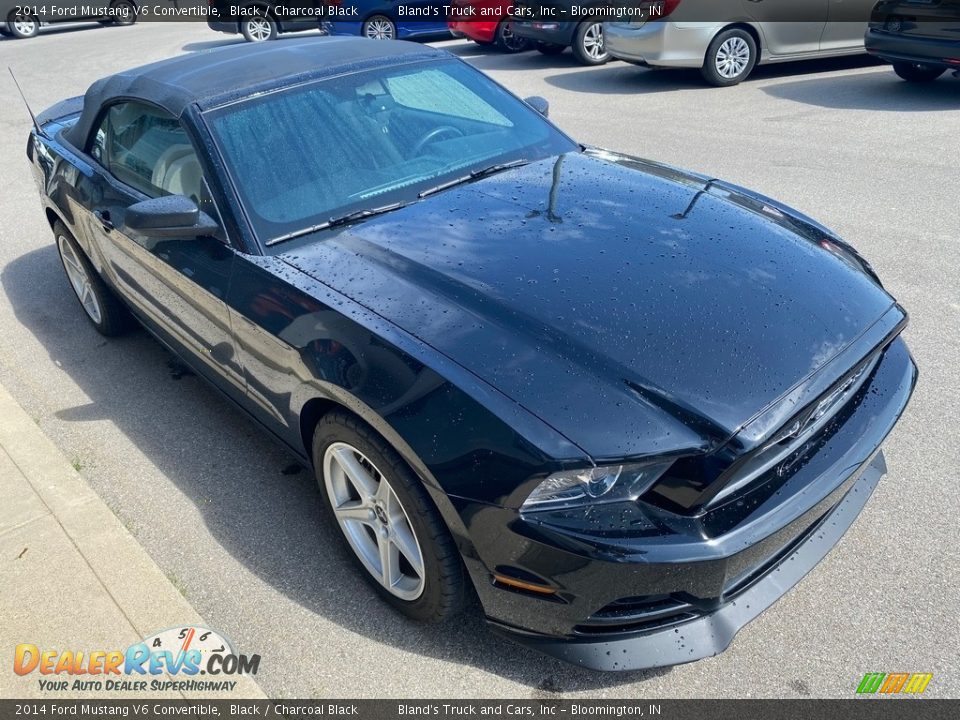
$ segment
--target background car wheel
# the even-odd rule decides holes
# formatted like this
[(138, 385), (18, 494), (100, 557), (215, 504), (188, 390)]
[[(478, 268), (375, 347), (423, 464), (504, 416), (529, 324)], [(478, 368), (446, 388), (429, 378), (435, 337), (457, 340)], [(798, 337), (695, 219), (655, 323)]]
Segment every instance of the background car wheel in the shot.
[(466, 584), (461, 559), (447, 529), (422, 484), (396, 452), (366, 424), (346, 412), (334, 411), (322, 417), (315, 430), (312, 449), (314, 463), (326, 513), (345, 541), (364, 576), (386, 601), (408, 617), (420, 621), (439, 622), (455, 615), (463, 608)]
[(537, 51), (545, 55), (558, 55), (564, 52), (567, 47), (563, 45), (538, 41), (535, 46)]
[(710, 84), (716, 86), (730, 86), (738, 84), (752, 72), (757, 60), (757, 45), (752, 35), (747, 31), (734, 27), (717, 35), (709, 45), (701, 72), (705, 80)]
[(57, 222), (54, 227), (54, 233), (61, 260), (68, 279), (87, 317), (99, 333), (108, 337), (122, 334), (130, 325), (131, 318), (126, 308), (102, 280), (70, 233), (62, 223)]
[(932, 66), (914, 63), (902, 63), (898, 62), (893, 64), (894, 72), (901, 78), (909, 82), (920, 83), (932, 82), (941, 76), (945, 71), (945, 69)]
[(110, 4), (113, 14), (110, 20), (110, 24), (117, 26), (128, 26), (135, 23), (137, 19), (137, 13), (136, 6), (128, 0), (115, 0)]
[(243, 21), (241, 25), (241, 30), (244, 37), (248, 42), (261, 42), (274, 40), (277, 36), (277, 31), (276, 24), (269, 15), (251, 17)]
[(514, 26), (512, 21), (508, 20), (503, 20), (497, 25), (496, 38), (496, 44), (498, 49), (505, 53), (517, 53), (525, 51), (530, 48), (530, 42), (529, 38), (517, 36), (514, 32)]
[(383, 15), (375, 15), (363, 22), (361, 31), (363, 36), (372, 39), (396, 39), (397, 32), (395, 23), (388, 17)]
[(598, 21), (586, 21), (577, 26), (572, 47), (573, 54), (582, 65), (600, 65), (608, 62), (610, 57), (605, 48), (602, 23)]
[(40, 26), (39, 22), (34, 16), (15, 13), (11, 13), (7, 22), (7, 29), (11, 36), (22, 39), (34, 37), (38, 34)]

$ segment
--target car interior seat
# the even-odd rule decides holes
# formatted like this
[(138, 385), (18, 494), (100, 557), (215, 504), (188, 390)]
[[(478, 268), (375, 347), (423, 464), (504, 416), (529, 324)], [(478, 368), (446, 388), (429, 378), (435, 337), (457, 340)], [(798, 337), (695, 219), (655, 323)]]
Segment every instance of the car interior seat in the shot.
[(157, 188), (168, 194), (183, 195), (192, 199), (199, 204), (201, 200), (202, 188), (202, 172), (199, 162), (191, 145), (187, 144), (180, 144), (172, 146), (165, 150), (154, 167), (151, 183)]

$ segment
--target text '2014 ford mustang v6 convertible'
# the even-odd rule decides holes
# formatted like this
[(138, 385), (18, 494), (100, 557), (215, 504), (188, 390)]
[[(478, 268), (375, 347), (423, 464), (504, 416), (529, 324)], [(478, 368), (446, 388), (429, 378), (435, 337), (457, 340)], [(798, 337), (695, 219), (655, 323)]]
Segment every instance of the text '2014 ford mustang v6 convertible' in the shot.
[(886, 469), (879, 446), (905, 409), (917, 370), (901, 338), (907, 316), (855, 250), (815, 221), (774, 201), (726, 182), (575, 143), (547, 121), (545, 100), (523, 102), (465, 63), (438, 49), (352, 38), (323, 38), (220, 49), (186, 55), (111, 76), (41, 114), (26, 148), (67, 276), (93, 326), (108, 336), (122, 331), (131, 315), (314, 468), (331, 523), (382, 598), (413, 619), (437, 621), (454, 615), (474, 592), (493, 628), (516, 641), (585, 667), (616, 670), (677, 664), (715, 654), (816, 564), (850, 526)]

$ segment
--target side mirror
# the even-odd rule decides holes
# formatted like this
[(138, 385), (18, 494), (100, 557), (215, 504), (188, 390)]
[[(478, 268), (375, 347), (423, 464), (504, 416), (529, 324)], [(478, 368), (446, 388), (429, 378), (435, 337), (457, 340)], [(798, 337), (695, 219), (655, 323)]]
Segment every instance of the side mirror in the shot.
[(549, 117), (549, 104), (548, 100), (540, 96), (531, 96), (524, 99), (525, 102), (544, 117)]
[(161, 238), (179, 238), (186, 239), (215, 234), (219, 228), (215, 221), (206, 214), (200, 211), (196, 203), (191, 199), (181, 195), (170, 195), (139, 202), (129, 207), (124, 215), (124, 230), (134, 235)]

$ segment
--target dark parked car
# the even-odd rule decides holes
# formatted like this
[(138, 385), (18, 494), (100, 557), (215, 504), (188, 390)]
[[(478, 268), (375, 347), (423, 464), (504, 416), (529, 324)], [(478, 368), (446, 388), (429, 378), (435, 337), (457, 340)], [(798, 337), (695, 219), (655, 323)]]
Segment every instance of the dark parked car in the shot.
[(351, 16), (344, 15), (333, 23), (332, 34), (359, 35), (373, 39), (449, 38), (449, 31), (447, 26), (446, 7), (450, 4), (450, 0), (419, 0), (402, 2), (397, 0), (343, 0), (343, 9), (351, 11)]
[(912, 82), (932, 82), (949, 69), (960, 70), (960, 0), (882, 0), (874, 8), (865, 39), (867, 52), (892, 63), (895, 73), (905, 80)]
[(779, 598), (829, 551), (855, 519), (886, 469), (880, 445), (908, 404), (917, 371), (900, 333), (908, 319), (863, 258), (835, 234), (797, 211), (741, 187), (652, 162), (579, 145), (547, 121), (543, 99), (520, 100), (453, 55), (426, 46), (336, 37), (229, 47), (170, 59), (99, 80), (85, 94), (42, 112), (26, 150), (67, 277), (90, 323), (105, 336), (122, 332), (131, 315), (314, 469), (333, 532), (350, 546), (360, 572), (388, 602), (413, 619), (450, 618), (474, 592), (493, 628), (520, 642), (585, 667), (619, 670), (687, 662), (723, 651), (738, 630)]
[[(575, 58), (583, 65), (599, 65), (607, 63), (611, 58), (605, 46), (603, 22), (599, 15), (594, 17), (579, 15), (576, 19), (562, 20), (575, 15), (574, 9), (590, 5), (572, 0), (551, 0), (547, 3), (533, 2), (529, 0), (518, 0), (513, 3), (517, 19), (513, 24), (513, 32), (519, 38), (524, 38), (533, 43), (537, 50), (546, 55), (560, 54), (569, 46)], [(550, 8), (553, 15), (544, 14), (544, 8)]]
[(80, 2), (76, 0), (56, 0), (35, 4), (21, 0), (0, 0), (0, 35), (22, 38), (34, 37), (39, 33), (41, 26), (60, 23), (91, 21), (99, 22), (106, 25), (129, 25), (136, 22), (139, 4), (133, 0), (115, 0), (95, 2)]
[(331, 27), (327, 19), (332, 16), (331, 9), (340, 5), (341, 0), (283, 0), (279, 3), (266, 0), (210, 0), (211, 11), (207, 18), (208, 27), (215, 31), (230, 34), (241, 34), (249, 42), (261, 42), (275, 39), (281, 34), (308, 31), (317, 31), (330, 35)]

